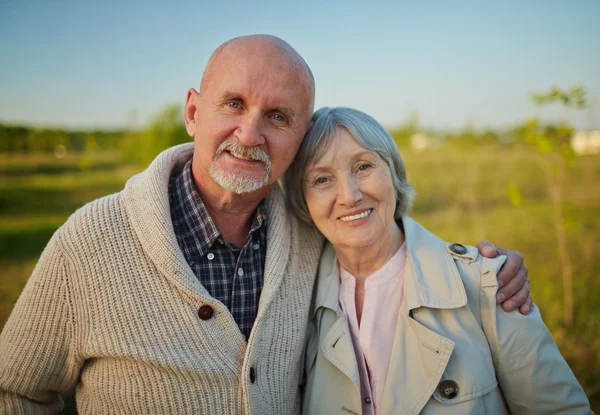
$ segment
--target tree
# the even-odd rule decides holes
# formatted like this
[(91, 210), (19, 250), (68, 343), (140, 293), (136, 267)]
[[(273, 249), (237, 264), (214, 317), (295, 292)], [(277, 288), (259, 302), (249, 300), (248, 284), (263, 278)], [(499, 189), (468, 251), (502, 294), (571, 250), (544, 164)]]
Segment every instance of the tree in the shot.
[[(570, 140), (574, 131), (565, 119), (556, 125), (543, 126), (538, 118), (534, 118), (527, 122), (521, 127), (520, 132), (524, 141), (534, 146), (539, 156), (540, 164), (543, 170), (549, 195), (552, 205), (554, 226), (563, 279), (564, 309), (565, 313), (564, 320), (567, 325), (571, 325), (573, 321), (573, 270), (567, 238), (563, 206), (564, 188), (567, 165), (573, 160), (575, 155), (570, 145)], [(579, 85), (567, 90), (562, 90), (556, 87), (551, 88), (547, 93), (536, 93), (531, 96), (533, 102), (539, 106), (557, 103), (562, 104), (566, 110), (573, 109), (584, 109), (587, 104), (585, 89)]]
[(131, 161), (141, 165), (146, 165), (154, 159), (158, 153), (166, 149), (175, 145), (190, 141), (191, 139), (187, 133), (183, 119), (183, 111), (181, 105), (171, 105), (166, 107), (154, 117), (142, 131), (136, 132), (129, 132), (124, 138), (122, 142), (122, 153), (126, 161)]

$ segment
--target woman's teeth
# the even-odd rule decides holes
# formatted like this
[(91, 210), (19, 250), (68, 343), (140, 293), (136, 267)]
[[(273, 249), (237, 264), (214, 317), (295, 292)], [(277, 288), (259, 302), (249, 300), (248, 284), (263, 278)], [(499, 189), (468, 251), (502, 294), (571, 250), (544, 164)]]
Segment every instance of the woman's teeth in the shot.
[(365, 217), (371, 214), (372, 213), (372, 209), (370, 209), (368, 210), (363, 212), (359, 214), (348, 216), (340, 217), (340, 219), (341, 221), (346, 222), (357, 220)]

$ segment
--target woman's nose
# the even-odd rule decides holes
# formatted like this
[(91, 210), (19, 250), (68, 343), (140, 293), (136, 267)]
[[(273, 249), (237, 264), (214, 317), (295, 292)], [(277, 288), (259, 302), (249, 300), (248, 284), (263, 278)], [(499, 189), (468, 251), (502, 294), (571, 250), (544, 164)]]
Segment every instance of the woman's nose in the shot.
[(351, 178), (338, 179), (338, 203), (345, 206), (351, 206), (355, 205), (358, 201), (362, 200), (363, 195), (361, 190), (360, 185), (355, 178), (349, 177)]

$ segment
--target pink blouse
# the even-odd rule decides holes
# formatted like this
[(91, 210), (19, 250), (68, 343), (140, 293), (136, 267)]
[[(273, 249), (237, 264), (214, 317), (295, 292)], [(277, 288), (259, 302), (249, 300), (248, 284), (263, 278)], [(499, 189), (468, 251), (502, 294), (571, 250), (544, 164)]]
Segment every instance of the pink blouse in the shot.
[(399, 311), (403, 296), (403, 289), (404, 267), (406, 255), (406, 244), (404, 243), (394, 256), (381, 268), (365, 280), (365, 295), (360, 327), (358, 323), (355, 302), (355, 278), (340, 265), (341, 284), (339, 296), (339, 300), (349, 325), (360, 374), (361, 384), (361, 395), (363, 414), (375, 415), (380, 404), (387, 375)]

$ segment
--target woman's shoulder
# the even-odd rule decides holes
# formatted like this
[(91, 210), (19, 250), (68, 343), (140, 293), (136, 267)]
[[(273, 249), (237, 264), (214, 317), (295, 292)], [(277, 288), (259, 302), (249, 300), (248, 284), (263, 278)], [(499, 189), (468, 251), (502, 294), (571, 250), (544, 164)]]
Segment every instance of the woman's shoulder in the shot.
[(506, 260), (506, 256), (500, 255), (495, 258), (488, 258), (481, 255), (477, 247), (465, 245), (455, 242), (444, 242), (445, 248), (452, 258), (464, 284), (467, 289), (471, 286), (478, 290), (483, 287), (497, 287), (498, 283), (496, 277), (500, 269)]
[(429, 256), (423, 260), (431, 261), (432, 254), (439, 258), (447, 258), (446, 265), (452, 268), (456, 267), (465, 286), (469, 286), (480, 287), (484, 284), (489, 284), (496, 281), (496, 275), (506, 260), (506, 256), (499, 256), (495, 258), (486, 258), (481, 255), (477, 247), (464, 244), (458, 241), (444, 241), (412, 218), (404, 217), (402, 221), (410, 248), (420, 250), (427, 249)]
[(416, 298), (417, 305), (438, 308), (452, 308), (461, 307), (468, 303), (470, 308), (478, 309), (482, 300), (488, 300), (481, 297), (481, 288), (486, 287), (490, 290), (498, 289), (496, 275), (506, 259), (503, 255), (493, 259), (481, 257), (478, 248), (455, 241), (444, 241), (414, 220), (408, 217), (403, 217), (402, 222), (408, 247), (409, 264), (408, 268), (410, 279), (405, 283), (409, 303)]

